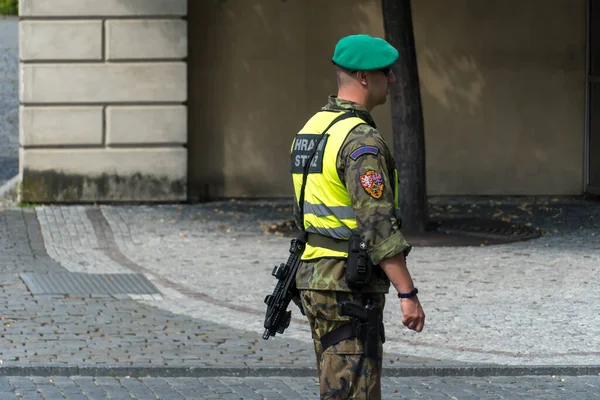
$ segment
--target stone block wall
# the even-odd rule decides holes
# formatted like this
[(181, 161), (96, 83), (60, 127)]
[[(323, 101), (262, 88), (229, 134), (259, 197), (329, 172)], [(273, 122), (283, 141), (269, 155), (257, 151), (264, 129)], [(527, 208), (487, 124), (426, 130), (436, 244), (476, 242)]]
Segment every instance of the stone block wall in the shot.
[(173, 201), (186, 199), (187, 173), (187, 23), (184, 18), (187, 14), (187, 0), (20, 0), (20, 144), (21, 201), (32, 202)]

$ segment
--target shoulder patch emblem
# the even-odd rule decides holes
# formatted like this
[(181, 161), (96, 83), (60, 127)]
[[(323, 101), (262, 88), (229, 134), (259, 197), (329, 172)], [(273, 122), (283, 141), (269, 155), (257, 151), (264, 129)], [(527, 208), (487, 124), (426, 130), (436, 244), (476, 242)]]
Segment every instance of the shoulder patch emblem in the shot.
[(365, 191), (374, 198), (377, 199), (381, 198), (383, 193), (384, 188), (384, 184), (383, 177), (382, 173), (370, 170), (365, 174), (360, 176), (360, 182)]
[(350, 154), (350, 157), (354, 160), (355, 160), (362, 155), (366, 154), (370, 154), (377, 155), (379, 151), (380, 150), (376, 147), (372, 146), (364, 146), (359, 148)]

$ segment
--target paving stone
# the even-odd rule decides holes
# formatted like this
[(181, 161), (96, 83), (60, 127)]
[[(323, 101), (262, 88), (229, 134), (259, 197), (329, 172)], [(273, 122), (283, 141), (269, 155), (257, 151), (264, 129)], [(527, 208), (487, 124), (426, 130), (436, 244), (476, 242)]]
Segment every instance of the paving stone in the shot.
[(135, 398), (142, 399), (148, 399), (148, 400), (157, 398), (152, 392), (150, 388), (141, 381), (137, 379), (121, 378), (119, 380), (120, 384), (128, 390)]
[(87, 398), (92, 399), (106, 399), (107, 397), (106, 393), (97, 385), (93, 378), (89, 377), (73, 377), (73, 382), (80, 388), (82, 392)]
[[(600, 245), (597, 221), (600, 217), (599, 203), (578, 200), (558, 204), (551, 199), (534, 200), (531, 204), (487, 201), (451, 204), (449, 209), (433, 202), (432, 211), (442, 216), (463, 215), (486, 216), (497, 215), (540, 227), (545, 232), (540, 239), (497, 246), (457, 248), (415, 248), (408, 259), (428, 317), (425, 331), (417, 335), (408, 331), (398, 323), (400, 315), (394, 296), (390, 295), (385, 317), (387, 336), (385, 364), (400, 365), (443, 359), (446, 363), (481, 362), (520, 364), (593, 364), (597, 354), (588, 350), (600, 346), (597, 318), (593, 311), (600, 292), (586, 277), (593, 276), (600, 261)], [(263, 227), (291, 216), (288, 202), (241, 202), (219, 202), (197, 205), (177, 205), (130, 207), (102, 206), (101, 210), (109, 224), (117, 247), (134, 267), (142, 268), (157, 285), (161, 278), (172, 283), (168, 288), (161, 287), (166, 296), (164, 301), (147, 303), (179, 313), (214, 321), (236, 328), (260, 332), (264, 312), (263, 297), (275, 281), (269, 275), (271, 265), (281, 262), (290, 239), (263, 235)], [(280, 340), (297, 339), (310, 345), (307, 327), (295, 319)], [(263, 291), (241, 290), (227, 283), (235, 280), (242, 273), (246, 287), (267, 288)], [(171, 289), (187, 297), (187, 302), (171, 301)], [(571, 293), (573, 298), (566, 302), (559, 301), (558, 293)], [(192, 286), (204, 297), (195, 297), (184, 292)], [(579, 318), (572, 320), (573, 306)], [(565, 321), (569, 321), (570, 329), (564, 330)]]
[[(63, 272), (66, 270), (45, 253), (43, 239), (40, 233), (40, 227), (37, 221), (35, 212), (30, 209), (24, 209), (20, 210), (6, 210), (0, 212), (0, 254), (2, 254), (2, 258), (0, 258), (0, 273), (7, 272)], [(6, 281), (1, 281), (7, 284), (12, 284), (19, 281), (18, 277), (14, 277), (10, 278), (6, 277)]]
[[(175, 363), (181, 365), (195, 365), (207, 356), (216, 361), (219, 357), (219, 345), (222, 340), (238, 340), (240, 334), (224, 327), (157, 309), (130, 300), (98, 299), (82, 297), (73, 297), (44, 301), (44, 296), (22, 296), (26, 291), (25, 285), (4, 274), (0, 274), (0, 279), (13, 281), (13, 285), (0, 287), (0, 304), (10, 296), (21, 297), (18, 305), (11, 306), (11, 313), (3, 315), (4, 326), (0, 325), (0, 345), (3, 350), (1, 357), (5, 364), (39, 363), (55, 361), (70, 364), (93, 363), (133, 364), (137, 363), (162, 365)], [(236, 346), (228, 356), (229, 364), (236, 364), (239, 359), (252, 353), (253, 349)], [(197, 336), (197, 331), (202, 331), (205, 335)], [(212, 340), (215, 333), (218, 340)]]
[(2, 398), (4, 400), (18, 400), (19, 398), (17, 394), (13, 391), (9, 391), (9, 392), (2, 391), (1, 393), (0, 391), (0, 398)]
[[(106, 323), (102, 333), (107, 337), (126, 337), (131, 336), (134, 347), (131, 352), (117, 356), (105, 357), (102, 362), (113, 362), (117, 359), (121, 362), (168, 365), (173, 363), (215, 365), (263, 365), (267, 362), (273, 365), (298, 365), (313, 366), (314, 357), (311, 346), (294, 340), (264, 342), (260, 337), (260, 333), (238, 329), (232, 331), (229, 326), (210, 323), (213, 328), (209, 328), (203, 319), (195, 318), (185, 314), (178, 314), (174, 316), (169, 308), (162, 307), (158, 309), (152, 308), (163, 303), (163, 301), (150, 300), (143, 302), (148, 307), (146, 315), (151, 315), (155, 322), (155, 329), (140, 330), (140, 326), (134, 325), (128, 326), (128, 322), (145, 318), (138, 314), (141, 309), (133, 311), (133, 307), (125, 313), (126, 317), (117, 318), (119, 311), (112, 309), (107, 313), (97, 310), (98, 300), (93, 298), (85, 302), (86, 313), (70, 315), (83, 318), (98, 313), (95, 319), (96, 324)], [(84, 265), (93, 267), (86, 272), (112, 272), (113, 268), (109, 266), (108, 270), (98, 269), (98, 263), (94, 265), (94, 259), (105, 257), (112, 260), (110, 265), (119, 265), (120, 259), (112, 256), (120, 250), (116, 245), (115, 237), (111, 231), (102, 231), (110, 228), (107, 222), (104, 227), (92, 226), (95, 236), (86, 241), (92, 243), (98, 243), (98, 234), (103, 234), (107, 241), (106, 247), (82, 248), (72, 243), (64, 251), (72, 256), (67, 260), (57, 258), (70, 270), (81, 271), (76, 258), (72, 257), (73, 252), (84, 259), (92, 261)], [(52, 226), (61, 226), (66, 216), (76, 215), (79, 219), (89, 214), (85, 207), (43, 207), (36, 210), (40, 216), (42, 232), (48, 237)], [(87, 348), (102, 347), (106, 344), (98, 341), (97, 334), (94, 340), (86, 340)], [(175, 345), (166, 351), (158, 350), (164, 341), (162, 336)], [(51, 237), (45, 244), (48, 249), (56, 248), (57, 244)], [(144, 267), (129, 261), (124, 266), (143, 270)], [(145, 342), (144, 350), (135, 352), (135, 345), (141, 341)], [(78, 361), (84, 358), (82, 352), (72, 352), (72, 356)], [(116, 338), (114, 343), (110, 344), (111, 348), (119, 349), (120, 341)], [(69, 331), (82, 334), (76, 323)], [(62, 354), (59, 361), (66, 362), (70, 354)], [(91, 223), (88, 218), (78, 225), (86, 226)], [(261, 310), (255, 318), (258, 322), (263, 318)], [(168, 316), (172, 317), (172, 321), (168, 323)], [(131, 268), (123, 270), (131, 273)], [(179, 356), (183, 352), (186, 356)], [(97, 357), (96, 353), (89, 353)], [(119, 330), (115, 332), (117, 325)]]
[(170, 384), (168, 380), (163, 378), (145, 378), (143, 383), (150, 388), (157, 398), (161, 398), (177, 400), (184, 399)]
[(36, 391), (37, 392), (20, 392), (19, 395), (19, 399), (22, 400), (45, 400), (42, 395), (42, 394)]
[(36, 385), (37, 389), (43, 397), (43, 398), (48, 399), (63, 399), (66, 397), (64, 397), (59, 389), (51, 383), (47, 383), (41, 384), (42, 383), (37, 383)]
[[(0, 393), (5, 398), (41, 398), (43, 393), (45, 399), (127, 399), (136, 398), (145, 400), (158, 398), (189, 399), (318, 399), (319, 388), (314, 378), (275, 377), (271, 378), (160, 378), (63, 377), (8, 377), (12, 385), (12, 390)], [(599, 398), (598, 386), (600, 377), (596, 376), (564, 377), (552, 376), (521, 376), (517, 377), (427, 377), (382, 378), (382, 399), (389, 399), (536, 399), (590, 399)]]

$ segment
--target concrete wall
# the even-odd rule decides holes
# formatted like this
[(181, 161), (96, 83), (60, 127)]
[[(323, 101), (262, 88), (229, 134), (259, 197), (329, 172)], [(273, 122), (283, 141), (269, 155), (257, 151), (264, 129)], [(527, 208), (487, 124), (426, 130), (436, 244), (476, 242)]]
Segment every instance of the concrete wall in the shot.
[[(199, 198), (239, 196), (258, 197), (291, 196), (291, 179), (289, 175), (289, 149), (294, 136), (308, 118), (326, 102), (328, 94), (335, 93), (336, 86), (330, 61), (334, 47), (339, 37), (357, 32), (364, 32), (379, 36), (383, 35), (379, 1), (309, 0), (298, 1), (260, 0), (228, 0), (225, 5), (218, 6), (212, 1), (189, 2), (189, 106), (190, 196)], [(391, 133), (389, 107), (382, 107), (374, 115), (385, 133)]]
[(585, 25), (586, 12), (584, 0), (413, 0), (415, 27), (426, 130), (428, 189), (431, 194), (580, 194), (583, 189), (585, 118)]
[[(429, 194), (574, 194), (583, 192), (583, 174), (585, 51), (585, 0), (412, 0), (425, 118)], [(288, 150), (293, 136), (303, 123), (336, 89), (330, 60), (336, 41), (345, 34), (362, 33), (383, 36), (380, 2), (369, 0), (288, 1), (268, 0), (229, 0), (221, 7), (210, 1), (189, 2), (189, 53), (189, 191), (192, 198), (243, 196), (291, 196), (291, 182), (288, 172)], [(377, 123), (391, 143), (390, 109), (385, 105), (374, 113)]]
[(20, 0), (20, 55), (21, 61), (20, 84), (21, 200), (27, 202), (134, 201), (184, 200), (187, 196), (187, 109), (185, 103), (187, 98), (187, 23), (182, 17), (187, 15), (187, 0)]

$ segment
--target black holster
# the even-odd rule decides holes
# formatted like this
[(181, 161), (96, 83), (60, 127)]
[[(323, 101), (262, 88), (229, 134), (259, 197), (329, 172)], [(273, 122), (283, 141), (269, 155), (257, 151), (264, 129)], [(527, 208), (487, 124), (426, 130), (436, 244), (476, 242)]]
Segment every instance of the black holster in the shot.
[(320, 339), (323, 351), (343, 340), (350, 339), (355, 337), (360, 340), (363, 346), (365, 356), (369, 358), (378, 358), (379, 341), (385, 343), (385, 336), (382, 318), (382, 308), (379, 306), (370, 302), (365, 307), (348, 301), (338, 304), (340, 314), (352, 317), (351, 322), (345, 324), (322, 336)]
[(370, 283), (373, 272), (373, 264), (367, 253), (366, 244), (362, 239), (359, 232), (355, 230), (350, 237), (348, 245), (348, 254), (345, 278), (349, 287), (358, 287), (366, 285)]

